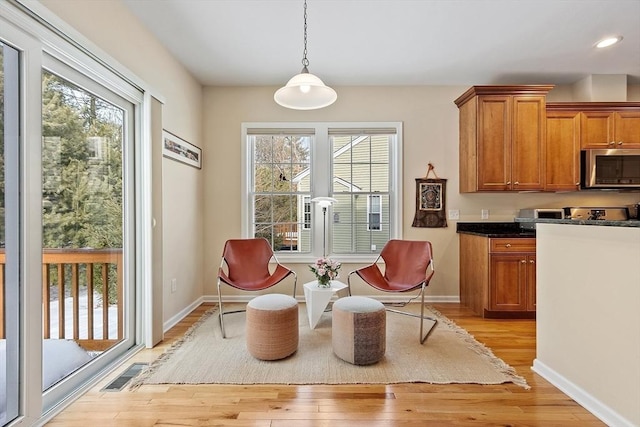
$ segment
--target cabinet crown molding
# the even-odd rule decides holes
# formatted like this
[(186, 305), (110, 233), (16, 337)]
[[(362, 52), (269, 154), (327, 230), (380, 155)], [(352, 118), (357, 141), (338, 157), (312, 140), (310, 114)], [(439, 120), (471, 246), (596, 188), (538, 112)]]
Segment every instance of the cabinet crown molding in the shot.
[(615, 111), (636, 110), (640, 109), (640, 102), (551, 102), (553, 103), (546, 102), (546, 111), (561, 111)]
[(476, 85), (478, 86), (473, 86), (454, 101), (455, 104), (459, 107), (477, 95), (547, 95), (556, 85)]

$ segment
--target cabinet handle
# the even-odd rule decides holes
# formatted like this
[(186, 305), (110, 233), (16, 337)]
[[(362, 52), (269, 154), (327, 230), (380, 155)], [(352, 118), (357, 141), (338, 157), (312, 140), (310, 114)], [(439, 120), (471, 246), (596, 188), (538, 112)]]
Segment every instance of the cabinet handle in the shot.
[(507, 185), (511, 185), (511, 181), (507, 181), (506, 184)]
[(615, 145), (615, 141), (611, 141), (610, 143), (609, 141), (609, 145)]
[(533, 260), (529, 260), (529, 263), (533, 264), (536, 262)]
[(517, 181), (513, 183), (515, 184), (513, 185), (519, 185), (519, 182)]
[(619, 144), (617, 145), (621, 145), (624, 143), (621, 141), (617, 143)]
[(510, 248), (512, 246), (510, 245), (512, 244), (508, 243), (504, 245), (506, 248)]
[(524, 260), (521, 260), (521, 263), (524, 263), (522, 264), (526, 263), (526, 260), (522, 259)]
[(581, 184), (578, 182), (574, 185), (578, 186)]

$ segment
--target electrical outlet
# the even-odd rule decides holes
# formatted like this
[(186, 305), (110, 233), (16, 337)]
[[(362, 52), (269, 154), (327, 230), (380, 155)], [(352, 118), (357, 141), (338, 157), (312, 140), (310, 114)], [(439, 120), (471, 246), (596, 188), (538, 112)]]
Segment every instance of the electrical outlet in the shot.
[(377, 249), (377, 245), (376, 244), (372, 244), (371, 247), (371, 251), (375, 251)]
[(489, 219), (489, 210), (487, 209), (482, 209), (481, 212), (481, 219)]
[(455, 209), (453, 209), (448, 211), (448, 219), (453, 220), (458, 220), (459, 218), (459, 210)]
[(171, 293), (176, 292), (177, 288), (177, 280), (178, 279), (174, 278), (172, 279), (171, 280)]

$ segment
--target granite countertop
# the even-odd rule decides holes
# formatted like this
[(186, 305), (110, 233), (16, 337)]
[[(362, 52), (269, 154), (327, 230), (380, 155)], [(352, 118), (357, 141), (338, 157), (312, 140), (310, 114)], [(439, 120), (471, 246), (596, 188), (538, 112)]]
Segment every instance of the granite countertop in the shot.
[(477, 235), (485, 237), (496, 238), (534, 238), (536, 234), (534, 229), (530, 229), (522, 228), (521, 224), (517, 222), (486, 222), (458, 222), (456, 226), (456, 233)]
[(515, 218), (515, 222), (520, 224), (525, 223), (543, 223), (558, 224), (581, 225), (609, 226), (626, 227), (640, 227), (640, 220), (586, 220), (562, 219), (519, 218)]

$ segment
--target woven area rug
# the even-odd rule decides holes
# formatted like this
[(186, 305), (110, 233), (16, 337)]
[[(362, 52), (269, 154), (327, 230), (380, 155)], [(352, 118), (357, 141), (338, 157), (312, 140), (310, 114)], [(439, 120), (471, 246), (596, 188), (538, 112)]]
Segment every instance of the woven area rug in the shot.
[[(527, 381), (464, 330), (431, 307), (428, 314), (438, 319), (438, 324), (422, 346), (419, 342), (419, 318), (387, 312), (387, 340), (385, 357), (377, 364), (365, 366), (350, 365), (333, 354), (331, 342), (331, 312), (325, 312), (315, 329), (310, 329), (304, 304), (300, 304), (300, 334), (298, 350), (291, 357), (278, 361), (261, 361), (254, 358), (246, 350), (244, 329), (245, 313), (225, 315), (226, 340), (221, 337), (217, 309), (211, 309), (170, 349), (133, 380), (130, 387), (135, 388), (143, 384), (384, 384), (420, 382), (438, 384), (464, 383), (497, 384), (511, 382), (528, 389)], [(410, 304), (412, 310), (419, 311), (419, 304)], [(231, 309), (231, 305), (225, 305), (225, 310)], [(427, 327), (432, 322), (424, 322)]]

